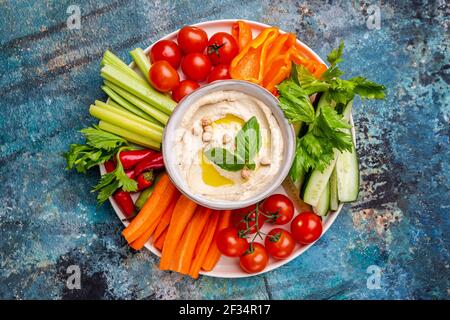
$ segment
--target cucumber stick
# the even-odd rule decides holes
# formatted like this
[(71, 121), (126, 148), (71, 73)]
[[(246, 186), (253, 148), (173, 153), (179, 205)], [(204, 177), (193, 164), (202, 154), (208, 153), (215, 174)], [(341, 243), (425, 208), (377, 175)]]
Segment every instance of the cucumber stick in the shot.
[[(336, 167), (335, 167), (332, 173), (329, 181), (330, 189), (330, 210), (336, 211), (338, 209), (339, 203), (338, 196), (337, 177)], [(339, 161), (339, 158), (336, 160)]]
[(328, 92), (324, 92), (321, 96), (318, 102), (316, 110), (316, 114), (319, 112), (322, 107), (328, 105), (332, 107), (333, 108), (335, 108), (336, 104), (336, 102), (332, 100), (333, 101), (328, 101), (327, 95), (328, 97)]
[(330, 163), (327, 168), (325, 168), (322, 172), (318, 170), (314, 170), (311, 174), (308, 180), (305, 185), (303, 196), (303, 200), (307, 203), (314, 207), (318, 205), (321, 196), (323, 192), (327, 186), (331, 175), (336, 163), (336, 158), (337, 160), (340, 151), (335, 151), (334, 158)]
[[(359, 182), (360, 178), (359, 173), (359, 167), (358, 158), (356, 152), (355, 146), (353, 144), (351, 152), (344, 152), (340, 154), (336, 162), (336, 171), (337, 181), (338, 197), (339, 201), (344, 202), (349, 202), (354, 201), (357, 199), (359, 192)], [(353, 101), (350, 101), (347, 105), (343, 112), (344, 117), (349, 120), (350, 118)]]
[(330, 183), (327, 183), (325, 188), (322, 193), (319, 199), (317, 206), (313, 206), (313, 210), (317, 215), (322, 216), (326, 216), (330, 207)]

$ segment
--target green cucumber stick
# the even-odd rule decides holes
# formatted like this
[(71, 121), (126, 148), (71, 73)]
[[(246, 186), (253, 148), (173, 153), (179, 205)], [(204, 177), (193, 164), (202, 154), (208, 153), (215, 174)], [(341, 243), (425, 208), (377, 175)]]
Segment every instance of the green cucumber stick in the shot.
[(122, 71), (118, 68), (112, 65), (105, 65), (101, 70), (101, 76), (106, 80), (110, 81), (116, 85), (129, 92), (148, 103), (154, 106), (165, 113), (169, 115), (171, 114), (177, 103), (169, 97), (159, 92), (152, 88), (148, 85), (143, 85), (142, 82), (138, 81), (132, 77)]
[(109, 110), (106, 108), (95, 105), (91, 105), (89, 109), (90, 114), (97, 119), (105, 121), (122, 128), (146, 137), (158, 142), (162, 142), (162, 133), (159, 131), (152, 128), (147, 125), (135, 121), (126, 116), (119, 114), (118, 110), (113, 107), (113, 111)]
[(105, 121), (101, 120), (98, 125), (100, 129), (117, 135), (127, 140), (128, 141), (141, 146), (150, 148), (159, 151), (160, 149), (160, 143), (159, 143), (141, 135), (134, 133)]
[(100, 107), (112, 112), (115, 112), (121, 116), (126, 117), (131, 120), (137, 123), (140, 123), (162, 133), (163, 129), (163, 127), (159, 125), (150, 122), (135, 115), (131, 113), (127, 110), (120, 110), (105, 103), (101, 101), (97, 100), (96, 99), (95, 104), (96, 106)]
[(166, 125), (168, 121), (169, 116), (165, 113), (159, 110), (155, 107), (145, 102), (134, 95), (119, 87), (107, 80), (104, 80), (105, 85), (111, 89), (119, 95), (151, 116), (160, 122), (164, 125)]
[(111, 101), (115, 101), (117, 103), (123, 108), (144, 119), (156, 124), (161, 125), (156, 119), (144, 112), (140, 109), (121, 97), (110, 88), (104, 85), (100, 87), (110, 98)]
[(144, 78), (148, 80), (150, 67), (151, 66), (149, 58), (140, 47), (135, 49), (129, 52), (133, 59), (135, 63), (138, 67), (144, 77)]

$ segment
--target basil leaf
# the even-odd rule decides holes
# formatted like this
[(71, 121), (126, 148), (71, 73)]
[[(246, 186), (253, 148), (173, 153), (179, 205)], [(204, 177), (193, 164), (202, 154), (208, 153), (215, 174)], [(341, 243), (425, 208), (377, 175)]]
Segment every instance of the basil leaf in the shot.
[(244, 159), (237, 155), (232, 153), (226, 149), (217, 147), (206, 150), (204, 153), (207, 158), (215, 164), (221, 168), (228, 171), (234, 171), (232, 172), (238, 171), (244, 168), (245, 164)]
[(261, 139), (260, 127), (258, 122), (255, 116), (254, 116), (248, 120), (237, 134), (235, 138), (235, 144), (238, 157), (244, 159), (245, 163), (249, 169), (253, 170), (255, 166), (250, 164), (251, 162), (261, 148)]

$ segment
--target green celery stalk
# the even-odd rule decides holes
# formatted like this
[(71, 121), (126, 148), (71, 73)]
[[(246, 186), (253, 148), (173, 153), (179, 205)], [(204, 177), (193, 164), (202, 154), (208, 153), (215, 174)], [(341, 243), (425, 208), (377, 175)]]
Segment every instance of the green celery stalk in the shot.
[(167, 114), (170, 115), (177, 103), (167, 96), (159, 92), (147, 85), (143, 85), (142, 82), (138, 81), (134, 78), (113, 65), (105, 65), (101, 70), (101, 76), (105, 79), (115, 84), (125, 90), (133, 94), (139, 98), (152, 105)]
[(115, 101), (116, 102), (123, 108), (142, 118), (159, 125), (163, 125), (153, 117), (144, 112), (120, 96), (110, 88), (104, 85), (100, 87), (110, 98), (111, 101)]
[(134, 78), (139, 81), (145, 80), (143, 78), (140, 74), (136, 72), (130, 67), (125, 63), (117, 56), (110, 51), (106, 50), (101, 61), (101, 66), (109, 65), (113, 65)]
[[(162, 132), (142, 123), (121, 114), (118, 109), (108, 106), (114, 110), (108, 110), (108, 108), (102, 107), (95, 105), (91, 105), (89, 109), (90, 114), (97, 119), (105, 121), (122, 128), (146, 137), (150, 139), (160, 143), (162, 140)], [(137, 119), (144, 120), (139, 118)]]
[(105, 121), (101, 120), (98, 125), (100, 129), (117, 135), (122, 137), (128, 141), (144, 147), (147, 147), (156, 150), (160, 151), (160, 143), (141, 135), (134, 133)]
[(96, 99), (95, 104), (96, 106), (100, 107), (112, 112), (115, 112), (121, 116), (127, 117), (129, 119), (137, 123), (140, 123), (162, 133), (164, 128), (160, 125), (150, 122), (135, 115), (131, 113), (127, 110), (120, 110), (105, 103), (101, 101), (97, 100)]
[(108, 99), (106, 103), (112, 106), (120, 109), (124, 109), (124, 108), (112, 99)]
[(151, 105), (140, 99), (134, 95), (105, 79), (105, 85), (111, 89), (119, 95), (151, 116), (160, 122), (164, 125), (166, 125), (168, 121), (169, 116), (163, 112), (157, 109)]
[(149, 58), (140, 47), (135, 49), (129, 52), (145, 79), (148, 81), (150, 66), (151, 66)]

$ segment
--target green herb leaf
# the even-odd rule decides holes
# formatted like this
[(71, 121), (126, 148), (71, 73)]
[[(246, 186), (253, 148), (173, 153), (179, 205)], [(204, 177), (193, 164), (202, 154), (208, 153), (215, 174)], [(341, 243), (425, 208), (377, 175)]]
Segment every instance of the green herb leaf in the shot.
[(385, 93), (386, 89), (385, 86), (378, 84), (367, 79), (362, 77), (357, 77), (348, 80), (352, 82), (355, 84), (354, 87), (354, 92), (359, 95), (363, 98), (372, 99), (384, 99), (385, 97)]
[(207, 158), (212, 162), (221, 168), (228, 171), (233, 171), (233, 172), (241, 170), (245, 167), (245, 160), (237, 155), (231, 152), (224, 148), (215, 147), (207, 150), (204, 153)]
[(344, 47), (344, 43), (345, 42), (341, 41), (339, 47), (333, 50), (327, 55), (327, 59), (330, 64), (333, 65), (334, 65), (342, 61), (342, 56)]
[(137, 191), (137, 182), (127, 176), (119, 159), (119, 155), (122, 150), (127, 147), (122, 147), (117, 153), (117, 164), (115, 170), (109, 173), (103, 174), (99, 182), (92, 190), (92, 192), (98, 191), (97, 200), (99, 204), (101, 204), (106, 201), (109, 197), (113, 195), (116, 190), (120, 188), (127, 192), (133, 192)]
[(280, 106), (289, 122), (294, 123), (302, 121), (308, 123), (313, 123), (315, 114), (314, 109), (307, 93), (297, 84), (291, 80), (286, 80), (277, 87), (280, 93)]
[(248, 168), (251, 169), (255, 167), (251, 162), (259, 151), (261, 147), (261, 139), (260, 127), (255, 115), (246, 122), (242, 128), (237, 134), (235, 138), (235, 144), (238, 157), (244, 159), (245, 163), (249, 165)]
[(82, 132), (86, 139), (86, 144), (99, 149), (110, 150), (115, 149), (119, 147), (127, 144), (127, 141), (124, 139), (111, 133), (104, 131), (100, 129), (96, 126), (83, 129), (79, 132)]

